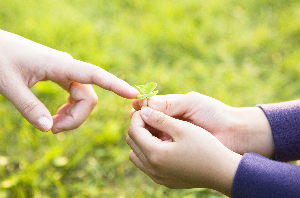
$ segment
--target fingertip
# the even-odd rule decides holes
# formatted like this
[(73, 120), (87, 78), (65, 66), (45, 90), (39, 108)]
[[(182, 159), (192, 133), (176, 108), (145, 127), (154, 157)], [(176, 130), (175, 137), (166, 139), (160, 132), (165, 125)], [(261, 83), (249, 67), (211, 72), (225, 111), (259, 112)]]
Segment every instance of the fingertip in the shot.
[(124, 90), (112, 90), (112, 91), (125, 98), (130, 99), (136, 99), (140, 93), (139, 92), (138, 90), (137, 90), (133, 87), (124, 81), (122, 80), (125, 84), (127, 86), (122, 89)]
[(64, 131), (63, 129), (58, 128), (54, 128), (51, 130), (53, 134), (57, 134)]
[(138, 90), (133, 87), (131, 88), (133, 88), (133, 93), (135, 99), (140, 93)]
[(132, 101), (132, 105), (135, 110), (137, 111), (141, 109), (140, 102), (141, 99), (133, 99)]
[(132, 107), (130, 114), (130, 118), (132, 118), (133, 114), (137, 111), (133, 108)]
[(132, 163), (136, 164), (134, 163), (136, 162), (138, 158), (136, 154), (135, 154), (133, 150), (132, 149), (129, 153), (129, 159)]
[(141, 115), (140, 111), (135, 111), (132, 116), (131, 121), (131, 127), (144, 127), (145, 125), (145, 124), (141, 116)]
[(136, 99), (139, 94), (140, 94), (138, 90), (133, 87), (126, 82), (121, 79), (120, 79), (116, 77), (118, 81), (117, 83), (117, 81), (113, 84), (109, 90), (114, 92), (122, 97), (129, 99)]
[(44, 132), (46, 132), (50, 131), (53, 125), (53, 120), (48, 118), (49, 117), (42, 116), (44, 117), (39, 118), (37, 122), (37, 126), (36, 127), (40, 130)]

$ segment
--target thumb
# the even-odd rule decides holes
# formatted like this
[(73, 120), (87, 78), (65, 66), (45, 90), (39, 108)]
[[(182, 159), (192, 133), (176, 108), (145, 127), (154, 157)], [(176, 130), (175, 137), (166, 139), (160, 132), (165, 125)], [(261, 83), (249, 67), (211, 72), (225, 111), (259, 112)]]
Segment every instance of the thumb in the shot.
[(169, 135), (175, 140), (180, 137), (183, 130), (185, 130), (186, 122), (177, 119), (169, 116), (165, 114), (164, 113), (153, 109), (149, 107), (143, 106), (141, 110), (141, 116), (145, 123), (154, 128)]
[(48, 131), (52, 128), (53, 122), (50, 112), (48, 110), (31, 91), (21, 80), (21, 82), (16, 81), (13, 83), (9, 83), (10, 85), (4, 89), (2, 95), (6, 98), (15, 106), (25, 119), (33, 125), (40, 130), (44, 132)]
[(148, 100), (147, 103), (148, 106), (158, 111), (160, 111), (172, 117), (181, 116), (186, 112), (189, 107), (189, 98), (185, 95), (177, 95), (173, 97), (160, 98), (158, 97), (153, 97)]

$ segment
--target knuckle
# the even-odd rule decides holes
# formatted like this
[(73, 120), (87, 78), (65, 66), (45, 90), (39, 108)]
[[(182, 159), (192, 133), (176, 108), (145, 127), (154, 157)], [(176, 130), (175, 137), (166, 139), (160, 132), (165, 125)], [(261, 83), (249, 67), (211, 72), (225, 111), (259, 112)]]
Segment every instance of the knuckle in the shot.
[(168, 99), (167, 99), (163, 102), (165, 103), (164, 107), (165, 107), (166, 112), (172, 111), (172, 102)]
[[(98, 101), (98, 97), (92, 86), (93, 85), (87, 84), (83, 84), (75, 82), (73, 82), (71, 83), (71, 87), (79, 90), (80, 90), (81, 93), (82, 91), (80, 98), (84, 98), (87, 99), (87, 100), (91, 106), (95, 107), (97, 105)], [(73, 86), (74, 84), (74, 87), (72, 87)]]
[(160, 160), (158, 156), (154, 153), (153, 153), (149, 155), (148, 158), (149, 163), (154, 167), (158, 167), (160, 164)]
[(102, 89), (103, 88), (110, 91), (113, 83), (115, 83), (111, 81), (107, 81), (106, 78), (101, 78), (102, 75), (103, 77), (102, 71), (105, 72), (107, 72), (103, 70), (99, 67), (94, 65), (88, 64), (90, 67), (86, 69), (89, 69), (89, 73), (90, 73), (89, 77), (89, 81), (92, 82), (94, 83), (92, 84), (96, 84), (96, 82), (100, 83), (102, 85)]
[(61, 52), (62, 56), (66, 57), (68, 59), (73, 59), (72, 55), (68, 54), (70, 53), (65, 52)]
[(98, 96), (94, 97), (93, 103), (95, 107), (98, 103), (98, 97), (96, 97)]
[(188, 93), (187, 92), (186, 97), (191, 99), (196, 98), (198, 98), (201, 94), (193, 91)]
[(94, 93), (91, 97), (91, 101), (93, 106), (96, 106), (98, 103), (98, 97), (96, 93)]
[(148, 155), (148, 161), (151, 166), (156, 170), (158, 170), (162, 168), (165, 163), (164, 162), (164, 155), (159, 152), (158, 150), (154, 149), (152, 153)]
[(166, 115), (161, 113), (156, 113), (158, 114), (155, 114), (154, 120), (156, 124), (156, 125), (160, 125), (164, 123), (166, 121), (167, 117)]
[(94, 82), (98, 80), (99, 78), (99, 68), (95, 66), (92, 66), (90, 69), (90, 73), (91, 73), (90, 77), (90, 81)]
[(38, 105), (36, 102), (32, 101), (28, 101), (24, 103), (21, 105), (21, 110), (23, 114), (27, 114), (26, 115), (31, 113)]
[(171, 186), (169, 182), (168, 181), (168, 177), (164, 175), (165, 174), (160, 171), (152, 171), (155, 172), (151, 174), (150, 172), (151, 177), (150, 177), (155, 183), (166, 186), (167, 187)]
[(203, 101), (203, 97), (202, 97), (203, 95), (199, 93), (192, 91), (185, 95), (185, 104), (188, 106), (189, 110), (193, 109), (195, 106), (199, 104), (200, 101), (202, 103)]
[(165, 182), (163, 181), (161, 177), (156, 176), (152, 176), (152, 178), (151, 179), (156, 183), (160, 185), (164, 185)]

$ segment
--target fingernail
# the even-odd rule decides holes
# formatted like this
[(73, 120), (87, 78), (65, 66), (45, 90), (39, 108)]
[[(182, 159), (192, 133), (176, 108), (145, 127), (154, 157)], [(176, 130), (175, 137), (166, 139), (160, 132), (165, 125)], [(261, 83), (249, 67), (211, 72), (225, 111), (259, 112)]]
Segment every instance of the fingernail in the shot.
[(45, 132), (49, 131), (52, 127), (53, 124), (52, 121), (51, 121), (46, 117), (42, 117), (38, 119), (38, 127), (41, 131)]
[(141, 113), (147, 117), (151, 116), (150, 115), (153, 111), (154, 110), (148, 107), (144, 107), (146, 106), (142, 107), (141, 112)]

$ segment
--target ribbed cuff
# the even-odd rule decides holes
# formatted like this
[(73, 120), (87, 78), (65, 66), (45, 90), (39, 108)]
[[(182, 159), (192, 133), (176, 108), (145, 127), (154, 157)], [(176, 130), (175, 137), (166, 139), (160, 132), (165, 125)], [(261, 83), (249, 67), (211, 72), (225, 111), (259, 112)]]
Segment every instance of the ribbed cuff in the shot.
[(300, 159), (300, 100), (291, 101), (287, 102), (270, 104), (258, 105), (264, 112), (268, 119), (271, 127), (272, 132), (275, 145), (275, 160), (280, 161), (291, 161)]

